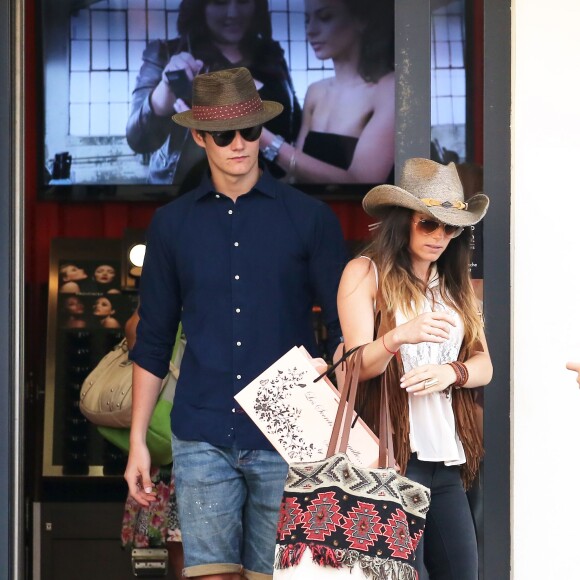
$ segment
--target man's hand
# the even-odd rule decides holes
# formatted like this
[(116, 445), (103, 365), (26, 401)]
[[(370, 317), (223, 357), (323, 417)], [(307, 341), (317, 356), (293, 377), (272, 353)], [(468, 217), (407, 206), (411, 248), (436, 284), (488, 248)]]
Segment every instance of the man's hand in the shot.
[(131, 445), (129, 456), (125, 472), (124, 477), (128, 485), (130, 495), (134, 499), (143, 507), (147, 507), (158, 498), (156, 496), (156, 491), (151, 481), (150, 472), (151, 461), (149, 452), (146, 445), (135, 446)]

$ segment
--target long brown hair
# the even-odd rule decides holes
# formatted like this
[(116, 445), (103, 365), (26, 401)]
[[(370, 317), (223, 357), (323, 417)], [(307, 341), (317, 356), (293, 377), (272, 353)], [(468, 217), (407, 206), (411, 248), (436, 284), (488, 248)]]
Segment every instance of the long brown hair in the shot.
[[(411, 221), (413, 213), (410, 209), (395, 206), (386, 210), (380, 226), (376, 231), (376, 235), (363, 253), (373, 260), (378, 268), (380, 301), (384, 306), (386, 313), (393, 314), (400, 310), (408, 317), (420, 314), (416, 309), (422, 304), (427, 290), (425, 283), (414, 274), (409, 246)], [(451, 239), (448, 246), (436, 263), (439, 276), (439, 287), (442, 299), (446, 304), (457, 311), (464, 324), (465, 330), (464, 345), (470, 350), (478, 342), (482, 329), (482, 322), (469, 271), (471, 256), (471, 228), (466, 228), (458, 237)]]
[(364, 23), (364, 32), (361, 39), (361, 51), (358, 69), (360, 76), (367, 82), (376, 83), (384, 76), (394, 70), (394, 0), (343, 0), (353, 18)]

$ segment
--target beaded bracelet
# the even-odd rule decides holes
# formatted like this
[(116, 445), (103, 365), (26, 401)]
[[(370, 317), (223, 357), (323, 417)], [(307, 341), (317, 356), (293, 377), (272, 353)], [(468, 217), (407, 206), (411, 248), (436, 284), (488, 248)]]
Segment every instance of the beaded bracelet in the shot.
[(455, 361), (448, 364), (453, 368), (456, 376), (456, 380), (451, 386), (458, 389), (464, 386), (467, 382), (469, 378), (469, 373), (467, 368), (465, 364), (459, 361)]
[(382, 338), (382, 342), (385, 349), (388, 353), (394, 356), (397, 354), (397, 349), (396, 351), (392, 351), (386, 346), (385, 339), (385, 335), (383, 335)]

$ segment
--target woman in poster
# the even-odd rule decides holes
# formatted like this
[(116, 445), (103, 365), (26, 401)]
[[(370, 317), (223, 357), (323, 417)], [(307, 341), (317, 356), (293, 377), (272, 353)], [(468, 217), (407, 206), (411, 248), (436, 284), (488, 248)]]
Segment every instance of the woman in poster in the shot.
[(70, 293), (75, 294), (79, 293), (86, 294), (95, 293), (96, 291), (94, 280), (90, 279), (83, 264), (69, 262), (65, 262), (59, 265), (59, 293)]
[[(186, 111), (189, 107), (187, 101), (191, 96), (191, 82), (196, 74), (235, 67), (244, 66), (250, 70), (263, 100), (272, 100), (284, 104), (284, 112), (266, 124), (272, 131), (290, 141), (296, 140), (301, 121), (301, 109), (296, 97), (282, 49), (278, 42), (273, 40), (267, 0), (183, 0), (180, 5), (177, 25), (178, 37), (167, 41), (156, 40), (148, 45), (143, 54), (143, 61), (133, 94), (131, 111), (126, 130), (128, 144), (137, 153), (151, 153), (148, 182), (182, 184), (186, 178), (195, 184), (195, 177), (206, 167), (204, 154), (194, 143), (189, 131), (170, 121), (173, 113)], [(171, 79), (180, 73), (186, 87), (182, 92), (178, 82)], [(282, 175), (281, 171), (274, 166), (275, 171)]]
[(119, 294), (120, 292), (116, 269), (113, 265), (105, 263), (97, 265), (93, 274), (93, 278), (95, 282), (97, 292), (105, 294)]
[(95, 301), (92, 308), (93, 314), (98, 320), (99, 325), (103, 328), (112, 329), (118, 329), (122, 327), (119, 321), (116, 317), (117, 311), (113, 304), (111, 297), (105, 296), (100, 296)]
[[(471, 197), (467, 205), (455, 165), (444, 166), (428, 159), (409, 159), (403, 167), (400, 187), (381, 185), (374, 187), (363, 199), (363, 209), (378, 220), (374, 238), (362, 255), (347, 264), (339, 287), (338, 310), (346, 348), (366, 343), (361, 369), (361, 380), (372, 381), (384, 374), (388, 385), (390, 414), (393, 419), (395, 456), (401, 471), (408, 477), (430, 488), (432, 497), (423, 538), (417, 545), (416, 561), (420, 571), (424, 563), (431, 577), (459, 580), (478, 580), (478, 560), (475, 530), (465, 490), (475, 479), (483, 453), (482, 440), (476, 420), (475, 388), (489, 384), (492, 376), (492, 367), (477, 301), (470, 278), (470, 227), (481, 220), (487, 211), (489, 199), (481, 193)], [(367, 383), (363, 388), (357, 409), (364, 420), (376, 431), (381, 411), (378, 385)]]
[(80, 296), (73, 294), (62, 298), (61, 313), (61, 327), (68, 329), (86, 328), (87, 322), (85, 318), (85, 304)]
[(394, 166), (395, 98), (394, 56), (394, 12), (392, 0), (305, 0), (306, 35), (317, 58), (324, 60), (331, 59), (334, 67), (334, 76), (312, 83), (307, 90), (303, 112), (303, 121), (295, 147), (269, 129), (263, 131), (260, 143), (264, 156), (275, 161), (287, 173), (289, 181), (326, 184), (347, 183), (386, 183)]

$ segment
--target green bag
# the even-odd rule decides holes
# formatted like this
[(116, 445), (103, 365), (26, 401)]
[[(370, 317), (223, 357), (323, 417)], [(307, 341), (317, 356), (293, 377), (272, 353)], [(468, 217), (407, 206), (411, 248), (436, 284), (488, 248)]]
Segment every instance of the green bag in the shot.
[[(170, 415), (172, 408), (175, 389), (179, 373), (179, 368), (185, 347), (185, 338), (180, 337), (175, 346), (170, 367), (169, 378), (158, 399), (151, 418), (146, 436), (146, 443), (151, 456), (152, 465), (159, 466), (167, 465), (172, 462), (171, 431)], [(129, 449), (129, 442), (130, 428), (122, 428), (98, 426), (98, 431), (105, 439), (119, 448), (128, 455)]]

